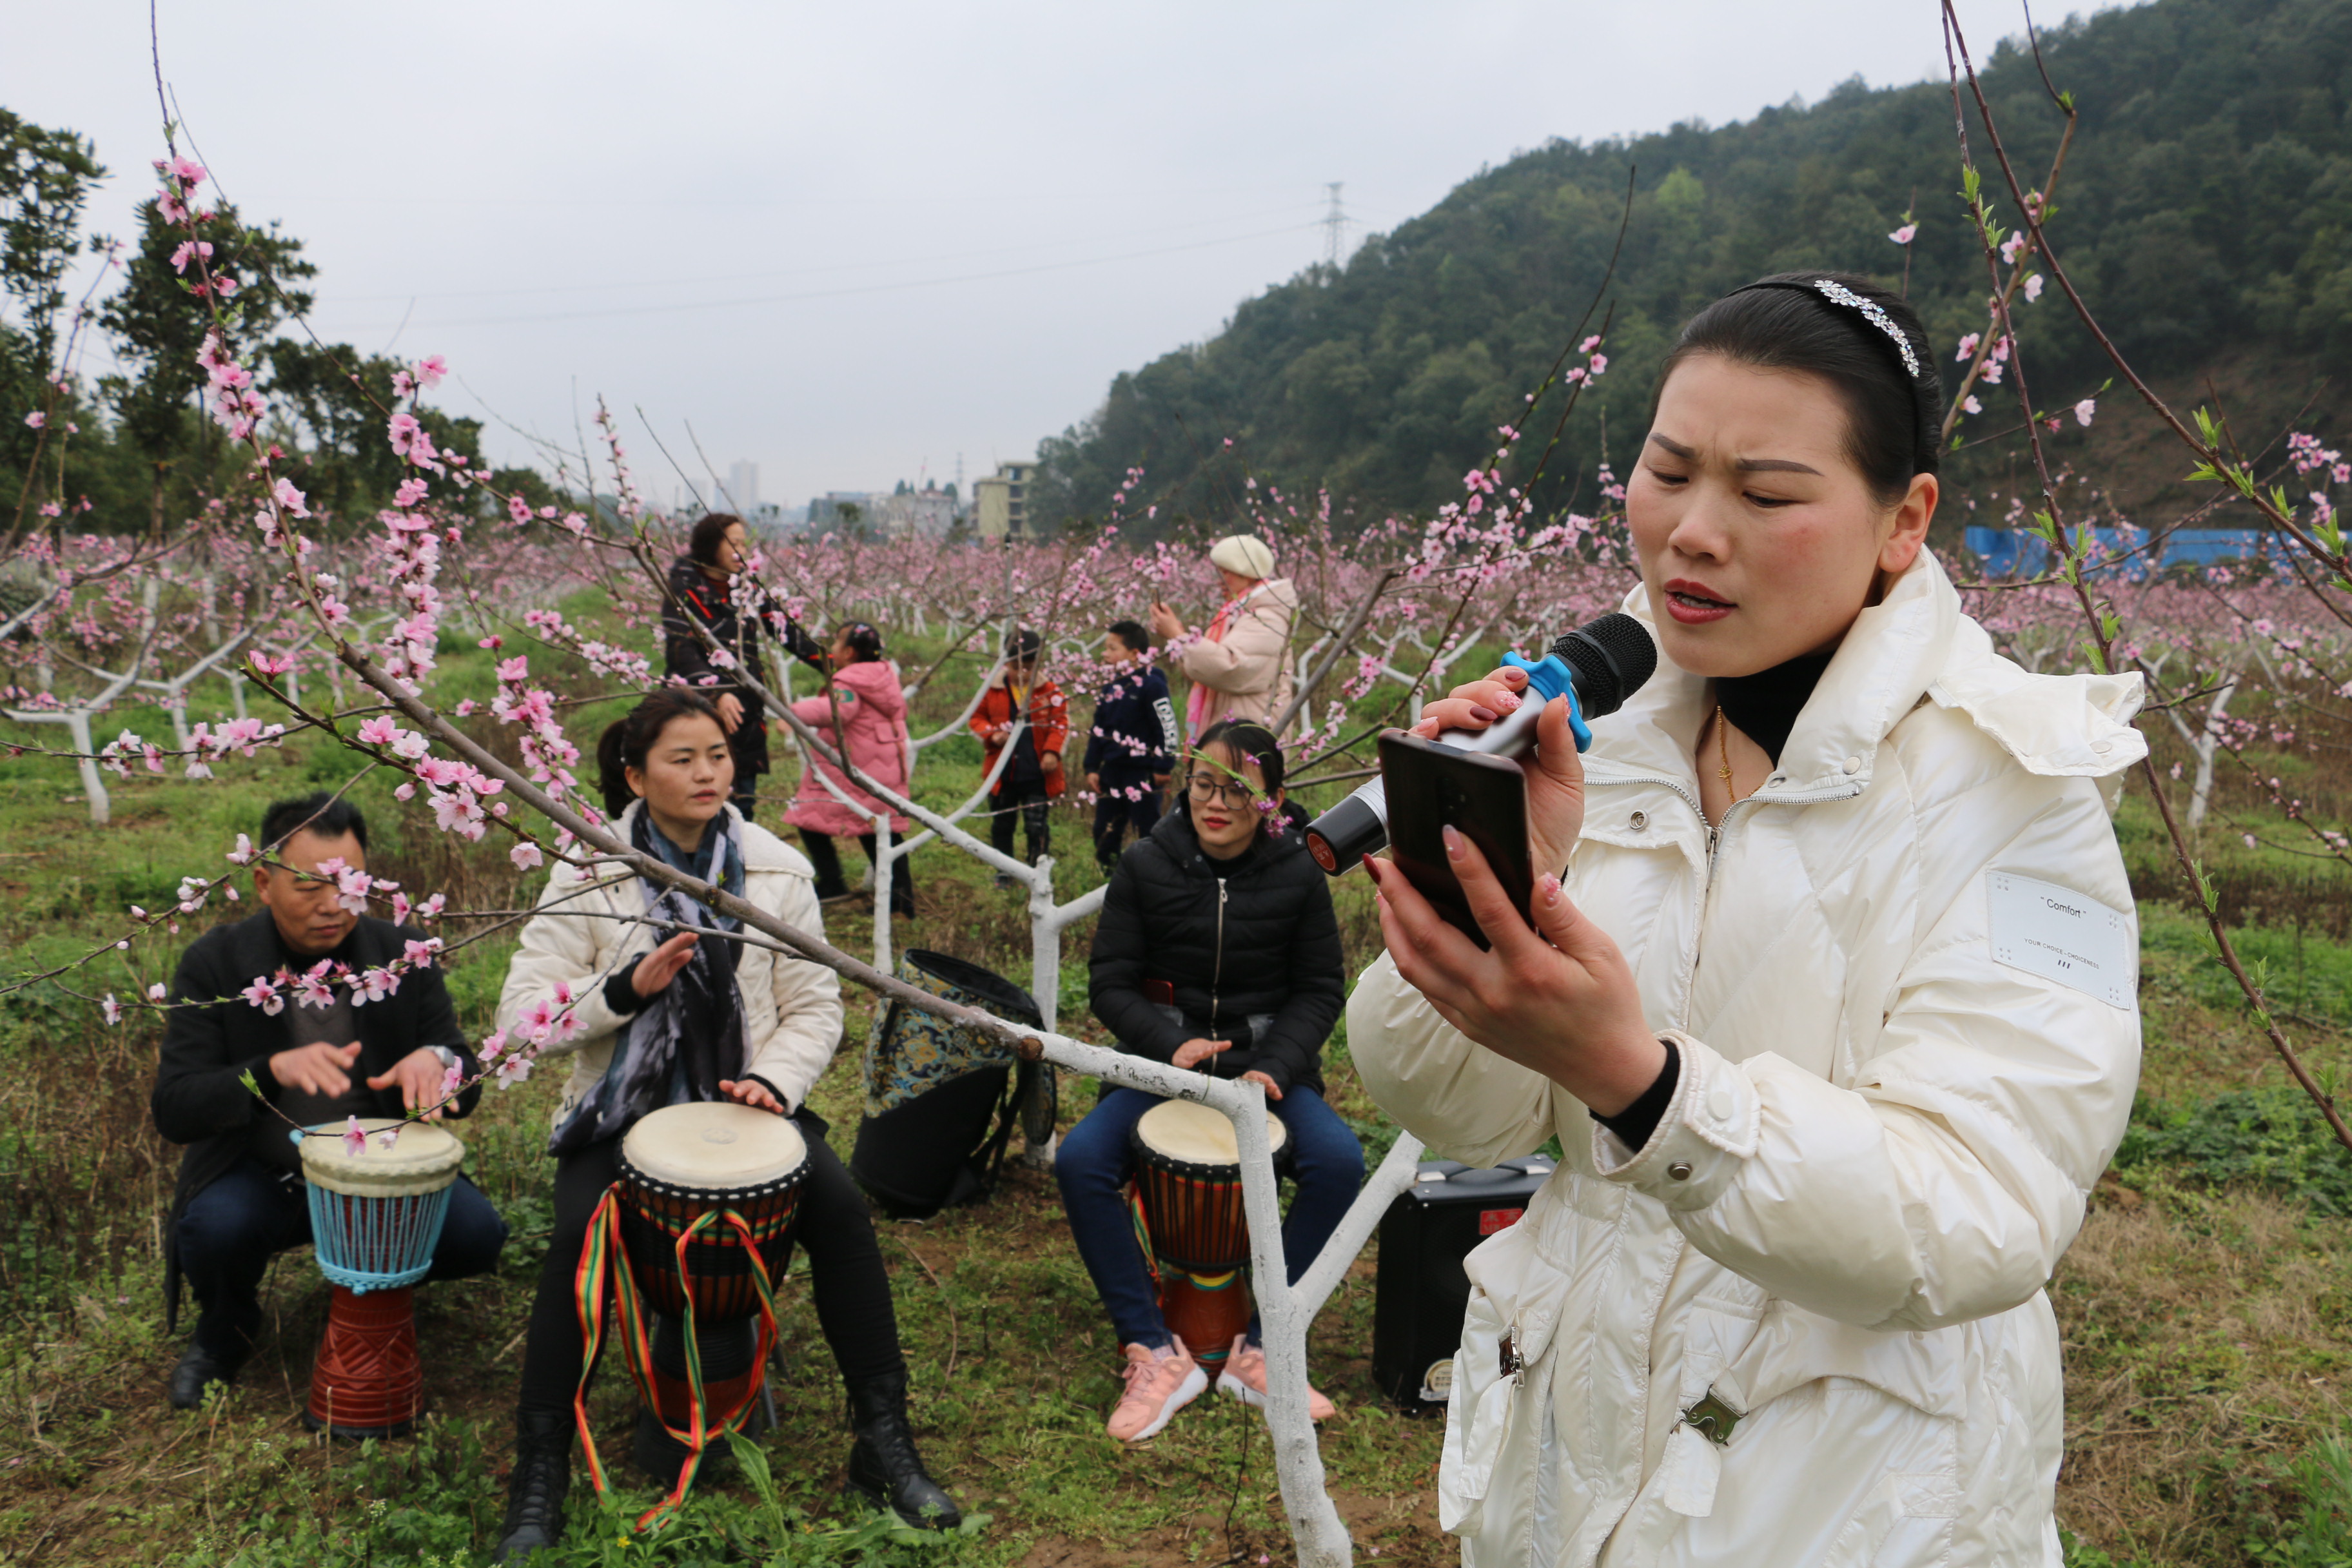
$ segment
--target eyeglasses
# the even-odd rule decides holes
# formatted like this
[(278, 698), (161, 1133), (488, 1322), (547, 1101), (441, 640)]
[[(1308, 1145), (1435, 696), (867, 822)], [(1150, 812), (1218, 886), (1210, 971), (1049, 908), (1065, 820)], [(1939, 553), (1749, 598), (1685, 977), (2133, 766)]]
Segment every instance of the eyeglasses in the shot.
[(1244, 781), (1221, 781), (1212, 774), (1196, 771), (1190, 775), (1188, 788), (1191, 799), (1205, 804), (1215, 801), (1235, 808), (1248, 807), (1255, 799), (1253, 788)]

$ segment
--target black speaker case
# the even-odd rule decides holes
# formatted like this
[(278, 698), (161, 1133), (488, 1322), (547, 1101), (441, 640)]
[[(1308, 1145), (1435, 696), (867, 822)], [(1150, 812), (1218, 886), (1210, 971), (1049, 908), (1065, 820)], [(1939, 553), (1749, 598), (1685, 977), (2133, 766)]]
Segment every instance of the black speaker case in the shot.
[(1470, 1287), (1462, 1261), (1473, 1247), (1517, 1221), (1555, 1165), (1547, 1155), (1529, 1155), (1492, 1169), (1475, 1170), (1452, 1161), (1422, 1161), (1414, 1184), (1394, 1200), (1381, 1224), (1374, 1317), (1373, 1376), (1382, 1393), (1408, 1415), (1424, 1415), (1444, 1407)]

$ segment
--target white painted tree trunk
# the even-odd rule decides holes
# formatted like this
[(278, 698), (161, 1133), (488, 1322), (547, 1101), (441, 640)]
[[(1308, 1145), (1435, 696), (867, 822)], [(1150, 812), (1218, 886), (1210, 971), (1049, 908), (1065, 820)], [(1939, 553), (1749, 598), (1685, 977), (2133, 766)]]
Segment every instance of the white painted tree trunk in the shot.
[(2201, 727), (2194, 729), (2182, 718), (2178, 705), (2163, 710), (2179, 736), (2189, 748), (2196, 763), (2186, 822), (2191, 835), (2200, 831), (2210, 805), (2222, 724), (2226, 719), (2228, 707), (2240, 683), (2240, 671), (2231, 668), (2205, 710)]

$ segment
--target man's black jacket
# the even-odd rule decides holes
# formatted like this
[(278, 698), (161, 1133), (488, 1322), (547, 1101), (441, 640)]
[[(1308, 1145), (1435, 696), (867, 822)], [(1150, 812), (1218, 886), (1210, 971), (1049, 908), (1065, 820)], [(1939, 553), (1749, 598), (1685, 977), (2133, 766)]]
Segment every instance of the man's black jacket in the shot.
[[(1307, 853), (1295, 824), (1278, 837), (1264, 833), (1242, 858), (1216, 861), (1201, 850), (1186, 805), (1180, 805), (1119, 859), (1109, 883), (1090, 955), (1091, 1009), (1129, 1053), (1169, 1063), (1181, 1045), (1193, 1037), (1234, 1039), (1235, 1047), (1209, 1058), (1197, 1069), (1223, 1079), (1261, 1070), (1283, 1089), (1299, 1084), (1321, 1093), (1320, 1050), (1345, 1003), (1343, 958), (1328, 879)], [(1153, 1003), (1160, 984), (1171, 988), (1186, 1024), (1172, 1023)], [(1252, 1037), (1245, 1021), (1250, 1015), (1274, 1015), (1264, 1033)]]
[[(171, 991), (172, 1002), (205, 1004), (170, 1010), (151, 1108), (159, 1134), (185, 1146), (166, 1233), (167, 1322), (175, 1321), (181, 1265), (172, 1236), (178, 1215), (191, 1199), (231, 1168), (249, 1147), (252, 1123), (272, 1115), (239, 1080), (247, 1071), (273, 1100), (280, 1090), (268, 1068), (268, 1058), (296, 1044), (286, 1011), (269, 1016), (239, 994), (251, 982), (287, 967), (299, 972), (319, 961), (292, 954), (280, 942), (271, 913), (266, 911), (207, 931), (183, 954)], [(420, 1047), (443, 1046), (459, 1054), (467, 1079), (479, 1073), (478, 1064), (463, 1037), (441, 971), (437, 967), (407, 973), (394, 994), (354, 1007), (362, 1048), (352, 1080), (381, 1075)], [(352, 933), (328, 957), (358, 971), (400, 959), (409, 940), (425, 941), (424, 931), (363, 915)], [(376, 1092), (375, 1116), (398, 1117), (404, 1113), (397, 1089)], [(467, 1088), (446, 1114), (464, 1117), (479, 1101), (478, 1083)], [(286, 1007), (299, 1016), (300, 1005), (289, 999)]]

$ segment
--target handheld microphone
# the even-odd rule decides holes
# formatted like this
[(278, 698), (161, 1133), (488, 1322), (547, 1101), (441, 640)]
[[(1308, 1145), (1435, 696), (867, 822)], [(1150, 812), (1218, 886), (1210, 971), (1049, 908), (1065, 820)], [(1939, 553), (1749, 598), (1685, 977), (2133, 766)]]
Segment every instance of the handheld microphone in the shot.
[[(1611, 714), (1656, 671), (1657, 649), (1646, 629), (1633, 616), (1614, 611), (1559, 637), (1540, 662), (1507, 653), (1504, 663), (1529, 675), (1522, 706), (1481, 731), (1441, 731), (1438, 742), (1465, 752), (1516, 757), (1533, 750), (1538, 720), (1553, 697), (1569, 696), (1570, 723), (1580, 752), (1589, 748), (1591, 738), (1587, 721)], [(1316, 818), (1305, 830), (1306, 846), (1318, 865), (1331, 877), (1340, 875), (1388, 844), (1388, 816), (1384, 781), (1374, 779)]]

